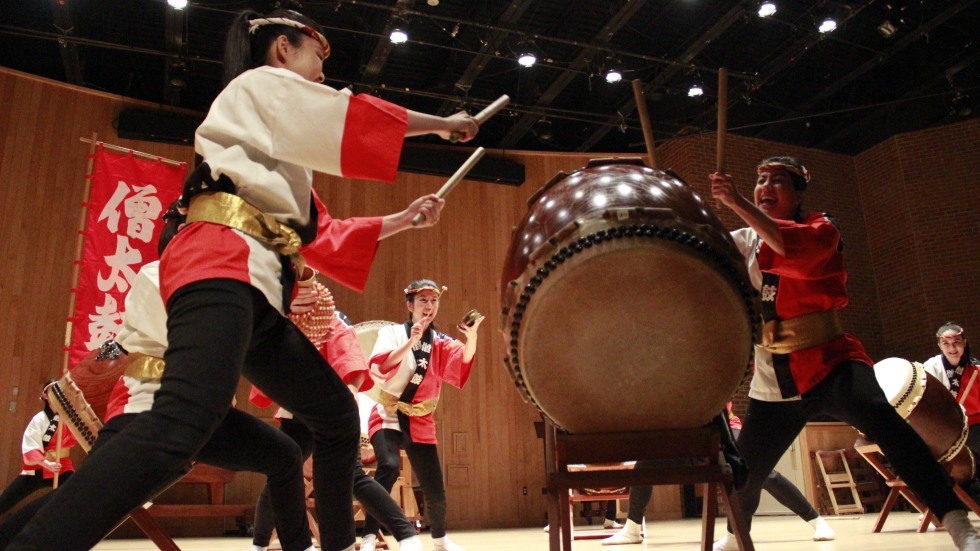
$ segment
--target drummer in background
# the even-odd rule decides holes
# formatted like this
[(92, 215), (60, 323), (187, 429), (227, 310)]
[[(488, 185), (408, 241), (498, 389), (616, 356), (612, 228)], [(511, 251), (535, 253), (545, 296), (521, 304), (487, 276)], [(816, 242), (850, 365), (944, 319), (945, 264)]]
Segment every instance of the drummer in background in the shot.
[[(381, 390), (378, 404), (371, 412), (368, 423), (369, 436), (377, 457), (376, 479), (389, 492), (398, 476), (400, 460), (399, 448), (404, 448), (424, 494), (425, 515), (430, 525), (434, 551), (462, 551), (462, 547), (451, 541), (446, 534), (446, 517), (447, 505), (442, 471), (438, 455), (434, 415), (443, 381), (461, 389), (469, 378), (477, 347), (477, 331), (484, 318), (481, 314), (469, 322), (457, 324), (457, 330), (464, 336), (464, 344), (437, 330), (433, 323), (438, 313), (440, 296), (447, 289), (428, 279), (417, 279), (404, 289), (409, 318), (405, 324), (381, 327), (370, 358), (371, 373)], [(375, 541), (370, 537), (378, 531), (377, 521), (370, 516), (365, 519), (361, 549), (375, 550)]]
[(980, 381), (978, 375), (980, 371), (980, 362), (972, 355), (963, 327), (949, 321), (937, 330), (936, 336), (941, 354), (927, 360), (922, 364), (926, 371), (934, 376), (949, 389), (964, 408), (968, 418), (969, 431), (967, 445), (975, 454), (980, 454)]
[[(959, 550), (980, 551), (980, 540), (953, 488), (953, 482), (914, 430), (901, 418), (878, 385), (863, 345), (854, 337), (842, 331), (837, 312), (848, 304), (841, 233), (834, 221), (823, 212), (806, 213), (802, 205), (811, 176), (800, 162), (790, 157), (771, 157), (759, 163), (753, 203), (738, 192), (730, 175), (718, 173), (709, 175), (712, 196), (739, 216), (749, 226), (731, 233), (746, 260), (751, 280), (761, 293), (763, 322), (762, 342), (756, 346), (754, 375), (751, 383), (747, 413), (737, 443), (750, 470), (747, 484), (737, 493), (750, 523), (757, 508), (763, 484), (778, 461), (811, 418), (828, 414), (857, 428), (879, 444), (901, 478), (941, 520)], [(729, 526), (729, 532), (714, 544), (714, 551), (737, 550), (738, 546)]]
[[(48, 381), (42, 388), (40, 399), (43, 403), (43, 409), (32, 418), (23, 434), (22, 441), (22, 471), (0, 495), (0, 515), (4, 514), (40, 488), (53, 487), (55, 475), (59, 476), (61, 482), (66, 481), (75, 470), (69, 454), (71, 449), (76, 443), (76, 439), (65, 426), (58, 432), (60, 425), (59, 416), (52, 410), (47, 397), (47, 387), (55, 381)], [(60, 433), (60, 445), (57, 437)]]

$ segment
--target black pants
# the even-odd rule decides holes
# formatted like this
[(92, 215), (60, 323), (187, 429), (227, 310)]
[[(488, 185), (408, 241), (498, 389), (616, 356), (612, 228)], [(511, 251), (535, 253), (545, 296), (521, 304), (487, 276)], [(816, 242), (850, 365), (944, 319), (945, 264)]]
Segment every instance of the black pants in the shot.
[[(766, 490), (781, 504), (807, 522), (816, 519), (819, 515), (806, 498), (794, 484), (778, 472), (774, 470), (769, 473), (764, 482), (762, 489)], [(629, 509), (628, 518), (637, 524), (641, 523), (653, 492), (653, 486), (646, 485), (630, 487), (629, 498)], [(733, 433), (737, 437), (741, 429), (733, 429)]]
[[(401, 541), (417, 534), (414, 526), (407, 519), (403, 511), (390, 495), (376, 480), (365, 473), (358, 454), (354, 472), (353, 495), (364, 507), (367, 514), (379, 520), (384, 527), (395, 537), (396, 541)], [(269, 545), (275, 523), (267, 485), (260, 494), (255, 515), (253, 545), (264, 547)], [(303, 451), (304, 460), (312, 451), (312, 432), (301, 422), (286, 418), (282, 420), (280, 427), (282, 431), (296, 441)]]
[[(42, 473), (42, 469), (37, 469), (34, 475), (18, 475), (3, 492), (0, 496), (0, 516), (14, 507), (35, 491), (39, 490), (46, 487), (53, 487), (54, 477), (45, 479)], [(59, 474), (59, 484), (64, 483), (73, 474), (70, 471)]]
[[(258, 472), (266, 475), (272, 490), (270, 500), (281, 514), (280, 533), (284, 551), (305, 551), (313, 544), (305, 512), (305, 502), (301, 499), (303, 494), (302, 463), (300, 449), (293, 441), (261, 420), (233, 408), (195, 459), (200, 462), (232, 470)], [(11, 540), (55, 493), (50, 493), (28, 504), (0, 525), (0, 550), (6, 549)], [(139, 414), (124, 414), (113, 418), (101, 429), (92, 451), (93, 454), (106, 444), (136, 418)]]
[[(446, 536), (446, 519), (447, 503), (441, 466), (436, 445), (414, 443), (400, 431), (391, 429), (381, 429), (375, 433), (371, 439), (377, 458), (378, 464), (374, 479), (383, 487), (386, 492), (390, 491), (398, 477), (400, 465), (400, 448), (404, 447), (414, 473), (418, 479), (424, 494), (424, 510), (433, 538), (440, 538)], [(365, 535), (377, 532), (379, 527), (376, 519), (370, 515), (365, 518), (363, 531)]]
[(869, 366), (855, 362), (846, 362), (837, 366), (814, 388), (802, 395), (801, 400), (782, 402), (767, 402), (751, 399), (737, 444), (749, 468), (749, 480), (738, 496), (749, 523), (758, 506), (761, 491), (772, 469), (810, 419), (819, 415), (829, 415), (855, 427), (877, 443), (893, 465), (896, 472), (941, 520), (948, 511), (965, 508), (952, 491), (953, 481), (932, 455), (925, 443), (899, 415), (886, 398)]
[(207, 280), (181, 287), (169, 301), (167, 366), (151, 410), (140, 415), (108, 443), (87, 458), (70, 483), (59, 489), (16, 539), (10, 549), (46, 551), (88, 549), (94, 546), (118, 521), (183, 472), (225, 417), (241, 376), (245, 375), (273, 400), (286, 407), (314, 431), (314, 483), (317, 494), (317, 510), (324, 551), (341, 551), (354, 543), (352, 480), (359, 435), (358, 409), (350, 391), (307, 338), (288, 320), (280, 315), (255, 288), (234, 280)]

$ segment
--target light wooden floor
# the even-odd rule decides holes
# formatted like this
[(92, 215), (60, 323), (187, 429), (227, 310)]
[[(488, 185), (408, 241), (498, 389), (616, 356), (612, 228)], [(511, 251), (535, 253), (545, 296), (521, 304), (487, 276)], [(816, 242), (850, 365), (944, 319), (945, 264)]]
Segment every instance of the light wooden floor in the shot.
[[(918, 525), (915, 513), (893, 512), (887, 520), (881, 533), (872, 535), (871, 531), (876, 515), (870, 514), (826, 518), (837, 534), (836, 540), (828, 542), (813, 542), (811, 528), (795, 516), (755, 517), (752, 534), (756, 549), (762, 551), (951, 551), (955, 548), (945, 530), (931, 530), (921, 534), (914, 532)], [(692, 551), (699, 549), (700, 519), (651, 522), (647, 524), (647, 539), (643, 545), (601, 546), (600, 540), (575, 540), (572, 551), (624, 551), (653, 549), (667, 551), (681, 550)], [(548, 551), (548, 535), (540, 528), (470, 531), (450, 531), (450, 538), (470, 551)], [(247, 538), (212, 538), (208, 539), (182, 539), (176, 540), (182, 551), (250, 551), (252, 542)], [(96, 547), (96, 551), (151, 551), (157, 549), (149, 540), (107, 540)], [(431, 540), (427, 532), (421, 535), (426, 551), (431, 550)], [(716, 530), (724, 530), (724, 519), (719, 519)], [(980, 520), (971, 515), (974, 525), (980, 528)]]

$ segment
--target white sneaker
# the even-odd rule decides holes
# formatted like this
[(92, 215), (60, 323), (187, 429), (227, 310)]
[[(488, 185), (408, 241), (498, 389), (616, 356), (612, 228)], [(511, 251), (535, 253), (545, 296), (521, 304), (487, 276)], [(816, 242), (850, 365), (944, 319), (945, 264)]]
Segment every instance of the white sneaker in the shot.
[[(417, 536), (412, 536), (398, 542), (398, 551), (422, 551), (423, 547), (421, 539)], [(373, 548), (369, 551), (373, 551)], [(362, 546), (362, 550), (364, 549)]]
[(615, 520), (605, 519), (603, 523), (603, 529), (617, 528), (621, 528), (624, 526)]
[(268, 547), (267, 546), (263, 546), (253, 545), (252, 547), (252, 551), (267, 551)]
[(726, 531), (725, 535), (720, 539), (714, 542), (712, 549), (714, 551), (738, 551), (739, 547), (735, 535)]
[(823, 517), (819, 517), (811, 522), (815, 527), (812, 539), (815, 541), (831, 541), (835, 539), (835, 532), (828, 524)]
[(456, 544), (449, 539), (448, 536), (445, 536), (441, 538), (433, 538), (433, 547), (434, 551), (464, 551), (465, 548)]
[(942, 520), (943, 525), (949, 533), (959, 551), (980, 551), (980, 537), (967, 516), (967, 511), (957, 509), (946, 513)]
[(360, 551), (375, 551), (376, 546), (377, 542), (377, 536), (373, 534), (370, 534), (363, 537), (359, 548)]
[(605, 546), (610, 545), (643, 544), (643, 539), (639, 534), (628, 531), (624, 527), (615, 534), (601, 541), (601, 545)]

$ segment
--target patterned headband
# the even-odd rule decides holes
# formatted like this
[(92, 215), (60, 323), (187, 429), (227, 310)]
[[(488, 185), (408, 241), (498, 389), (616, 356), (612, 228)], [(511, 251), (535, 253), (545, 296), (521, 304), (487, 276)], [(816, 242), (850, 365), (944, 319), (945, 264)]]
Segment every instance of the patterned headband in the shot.
[(254, 34), (259, 27), (270, 25), (283, 25), (295, 28), (319, 42), (324, 49), (324, 60), (330, 55), (330, 45), (325, 36), (316, 30), (300, 22), (287, 18), (278, 17), (274, 18), (257, 18), (249, 20), (249, 33)]
[(425, 285), (418, 288), (411, 289), (407, 288), (403, 291), (407, 295), (413, 295), (426, 290), (434, 291), (438, 296), (442, 296), (440, 295), (449, 289), (445, 285), (440, 288), (432, 285)]
[(771, 170), (772, 168), (779, 167), (784, 169), (791, 173), (792, 173), (803, 178), (805, 182), (810, 183), (810, 175), (805, 167), (799, 167), (785, 163), (772, 161), (757, 166), (757, 173), (760, 173), (766, 170)]

